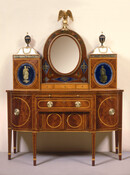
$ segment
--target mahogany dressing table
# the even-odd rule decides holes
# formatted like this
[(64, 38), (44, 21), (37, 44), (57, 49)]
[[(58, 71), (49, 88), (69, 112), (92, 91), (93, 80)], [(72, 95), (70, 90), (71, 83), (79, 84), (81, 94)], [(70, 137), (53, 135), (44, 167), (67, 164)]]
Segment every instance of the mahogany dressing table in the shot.
[(119, 155), (119, 160), (122, 160), (122, 94), (123, 90), (117, 89), (117, 55), (113, 53), (110, 49), (104, 46), (105, 37), (102, 33), (99, 38), (101, 46), (97, 48), (89, 55), (89, 59), (87, 59), (86, 48), (81, 36), (68, 28), (67, 20), (68, 16), (73, 20), (72, 13), (68, 10), (67, 12), (61, 11), (59, 13), (59, 21), (63, 16), (63, 28), (52, 33), (47, 40), (44, 47), (43, 58), (42, 60), (39, 55), (29, 44), (31, 40), (29, 35), (24, 36), (27, 46), (19, 50), (18, 54), (13, 55), (13, 90), (7, 90), (8, 106), (8, 159), (11, 160), (11, 144), (12, 132), (13, 130), (14, 146), (14, 153), (16, 153), (16, 133), (20, 131), (32, 133), (33, 143), (33, 164), (36, 165), (36, 140), (38, 132), (89, 132), (92, 136), (92, 165), (95, 166), (95, 138), (97, 132), (108, 132), (115, 131), (116, 143), (116, 151)]

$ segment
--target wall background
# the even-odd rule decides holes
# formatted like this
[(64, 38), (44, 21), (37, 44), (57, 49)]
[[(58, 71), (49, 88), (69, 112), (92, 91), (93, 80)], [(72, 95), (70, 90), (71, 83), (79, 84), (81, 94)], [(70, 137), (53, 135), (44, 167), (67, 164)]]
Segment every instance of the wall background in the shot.
[[(33, 47), (43, 55), (43, 46), (48, 36), (53, 32), (61, 27), (61, 22), (57, 22), (58, 14), (60, 9), (66, 10), (70, 9), (72, 11), (74, 18), (74, 22), (70, 24), (70, 28), (80, 34), (86, 45), (88, 55), (93, 49), (99, 45), (98, 38), (102, 30), (106, 36), (106, 40), (105, 45), (109, 46), (114, 52), (118, 54), (118, 88), (124, 89), (123, 110), (123, 151), (130, 151), (130, 85), (130, 15), (130, 1), (128, 0), (87, 0), (36, 0), (5, 0), (1, 1), (0, 10), (0, 76), (0, 152), (7, 152), (7, 106), (6, 94), (5, 89), (13, 89), (13, 80), (12, 57), (21, 47), (25, 46), (24, 37), (28, 31), (32, 39), (31, 46)], [(91, 135), (84, 133), (43, 133), (38, 135), (38, 151), (91, 151)], [(114, 134), (108, 133), (104, 133), (100, 134), (97, 134), (96, 143), (96, 151), (108, 151), (112, 149), (114, 145)], [(19, 133), (19, 141), (21, 141), (20, 147), (20, 151), (32, 151), (32, 140), (31, 133)]]

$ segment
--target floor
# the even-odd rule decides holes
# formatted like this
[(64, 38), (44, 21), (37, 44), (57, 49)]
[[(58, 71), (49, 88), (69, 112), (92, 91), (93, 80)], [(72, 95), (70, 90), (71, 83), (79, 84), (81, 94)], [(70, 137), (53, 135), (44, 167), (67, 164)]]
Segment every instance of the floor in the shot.
[(22, 153), (12, 154), (12, 160), (7, 160), (7, 153), (0, 153), (0, 175), (27, 175), (29, 172), (29, 175), (130, 175), (130, 152), (123, 152), (123, 160), (121, 161), (118, 160), (118, 155), (114, 154), (116, 153), (108, 152), (110, 153), (96, 153), (96, 166), (94, 167), (91, 166), (91, 154), (89, 153), (78, 153), (70, 154), (72, 153), (64, 154), (48, 154), (43, 153), (37, 154), (37, 166), (33, 166), (32, 157), (32, 153)]

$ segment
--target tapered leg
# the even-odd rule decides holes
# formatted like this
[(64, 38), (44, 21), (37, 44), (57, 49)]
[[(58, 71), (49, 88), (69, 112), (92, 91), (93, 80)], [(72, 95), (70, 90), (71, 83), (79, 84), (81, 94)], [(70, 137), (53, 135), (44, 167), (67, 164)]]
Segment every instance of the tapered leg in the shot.
[(96, 133), (92, 133), (92, 166), (95, 166), (95, 139)]
[(116, 150), (116, 154), (118, 154), (118, 139), (119, 141), (118, 136), (118, 131), (119, 130), (115, 131), (115, 144)]
[(16, 138), (17, 134), (16, 131), (13, 131), (13, 139), (14, 145), (13, 150), (14, 148), (14, 153), (16, 153)]
[(119, 156), (119, 160), (122, 160), (122, 93), (120, 93), (119, 96), (119, 117), (121, 124), (120, 122), (120, 127), (118, 131), (119, 147), (119, 151), (118, 149), (119, 152), (118, 154)]
[(122, 160), (122, 129), (119, 129), (118, 133), (119, 135), (118, 134), (119, 144), (119, 160)]
[(35, 132), (32, 133), (33, 137), (33, 165), (36, 166), (36, 147), (37, 133)]
[(12, 135), (12, 129), (10, 128), (8, 128), (8, 160), (11, 160), (11, 149)]

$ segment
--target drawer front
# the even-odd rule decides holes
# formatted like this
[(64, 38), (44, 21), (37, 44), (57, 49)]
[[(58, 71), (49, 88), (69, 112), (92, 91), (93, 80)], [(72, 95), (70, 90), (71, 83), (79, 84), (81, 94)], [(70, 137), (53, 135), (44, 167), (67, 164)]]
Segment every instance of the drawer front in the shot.
[(49, 131), (58, 131), (62, 130), (67, 131), (75, 131), (82, 130), (80, 131), (86, 130), (90, 130), (91, 128), (91, 117), (90, 113), (68, 113), (70, 112), (64, 113), (59, 112), (57, 113), (39, 113), (37, 118), (38, 120), (37, 125), (37, 129), (44, 131), (44, 130)]
[(40, 98), (42, 99), (37, 99), (37, 109), (40, 110), (48, 111), (53, 110), (51, 111), (55, 110), (60, 111), (64, 110), (69, 111), (87, 111), (91, 109), (92, 107), (92, 98), (82, 99), (56, 99), (52, 98), (46, 99)]

